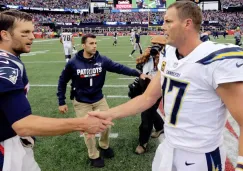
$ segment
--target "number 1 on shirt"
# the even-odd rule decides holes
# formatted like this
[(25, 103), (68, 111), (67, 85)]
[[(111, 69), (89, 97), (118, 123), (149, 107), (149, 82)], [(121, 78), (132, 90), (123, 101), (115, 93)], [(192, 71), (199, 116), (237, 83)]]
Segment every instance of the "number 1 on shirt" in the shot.
[(90, 87), (94, 86), (93, 85), (93, 80), (94, 79), (90, 78)]

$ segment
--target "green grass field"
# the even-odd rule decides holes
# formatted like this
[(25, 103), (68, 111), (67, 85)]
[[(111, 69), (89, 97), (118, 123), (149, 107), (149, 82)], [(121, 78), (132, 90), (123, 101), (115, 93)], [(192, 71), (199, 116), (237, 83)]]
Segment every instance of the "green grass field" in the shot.
[[(42, 116), (59, 118), (64, 117), (75, 117), (71, 102), (68, 98), (70, 89), (67, 90), (67, 99), (66, 101), (69, 107), (69, 112), (64, 115), (59, 114), (58, 109), (58, 104), (56, 95), (58, 78), (65, 64), (64, 54), (62, 46), (58, 40), (52, 39), (54, 40), (36, 40), (30, 54), (24, 54), (21, 58), (25, 64), (28, 75), (31, 88), (28, 97), (32, 107), (33, 114)], [(37, 137), (36, 145), (34, 149), (36, 159), (43, 171), (92, 171), (98, 169), (89, 167), (89, 164), (87, 150), (83, 140), (79, 135), (79, 133), (72, 133), (64, 136), (48, 137)], [(114, 121), (115, 125), (112, 129), (111, 133), (118, 133), (118, 138), (110, 138), (110, 146), (115, 150), (115, 157), (112, 159), (105, 159), (105, 167), (98, 170), (103, 171), (147, 171), (151, 170), (152, 161), (156, 148), (159, 143), (158, 139), (151, 139), (148, 148), (148, 152), (143, 155), (138, 156), (133, 152), (138, 144), (138, 129), (140, 122), (140, 115), (134, 116)], [(135, 58), (133, 59), (127, 56), (131, 53), (133, 47), (131, 45), (128, 37), (118, 37), (118, 46), (112, 47), (113, 37), (98, 37), (98, 51), (102, 54), (107, 56), (113, 60), (130, 67), (135, 67)], [(128, 90), (127, 85), (133, 81), (133, 79), (125, 79), (129, 77), (112, 73), (108, 73), (106, 79), (105, 85), (108, 86), (103, 88), (104, 95), (107, 96), (107, 100), (110, 107), (116, 106), (130, 99), (126, 97)], [(150, 36), (143, 36), (141, 39), (143, 50), (149, 44)], [(233, 42), (233, 38), (229, 36), (226, 40), (220, 39), (217, 41), (229, 43)], [(80, 49), (80, 38), (75, 38), (76, 48)], [(135, 52), (134, 57), (138, 56), (138, 52)], [(118, 87), (108, 87), (116, 84)], [(113, 97), (111, 96), (121, 96), (119, 97)]]

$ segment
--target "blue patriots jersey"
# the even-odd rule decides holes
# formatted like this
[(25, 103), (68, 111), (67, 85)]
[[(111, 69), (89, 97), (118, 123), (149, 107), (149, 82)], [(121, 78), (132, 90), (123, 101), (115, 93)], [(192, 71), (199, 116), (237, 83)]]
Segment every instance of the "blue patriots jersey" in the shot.
[(24, 65), (19, 58), (12, 55), (3, 51), (0, 51), (0, 93), (7, 92), (14, 90), (21, 89), (28, 89), (28, 80), (25, 69)]
[(21, 61), (20, 58), (13, 55), (4, 51), (0, 51), (0, 131), (0, 142), (16, 135), (16, 134), (12, 128), (12, 124), (17, 121), (31, 114), (30, 106), (26, 97), (27, 92), (29, 88), (28, 80), (24, 65)]

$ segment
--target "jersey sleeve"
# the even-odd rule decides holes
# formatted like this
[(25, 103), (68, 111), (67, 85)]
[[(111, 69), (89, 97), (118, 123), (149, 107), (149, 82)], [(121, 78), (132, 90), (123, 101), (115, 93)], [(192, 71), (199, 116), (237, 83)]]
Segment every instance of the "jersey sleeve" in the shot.
[(219, 85), (220, 84), (234, 82), (243, 81), (243, 49), (237, 46), (235, 46), (230, 44), (228, 45), (215, 45), (220, 47), (218, 50), (214, 51), (204, 58), (197, 62), (206, 66), (207, 66), (207, 72), (209, 73), (209, 77), (206, 79), (211, 80), (208, 82), (212, 85), (215, 90)]
[(217, 62), (217, 66), (216, 66), (214, 71), (213, 72), (213, 86), (215, 89), (217, 88), (219, 84), (226, 83), (234, 82), (243, 81), (243, 55), (242, 53), (241, 58), (235, 58), (222, 60)]
[(233, 45), (234, 44), (224, 44), (212, 43), (208, 48), (208, 49), (212, 49), (211, 53), (206, 56), (198, 61), (196, 62), (198, 63), (205, 66), (206, 71), (207, 73), (207, 77), (205, 77), (211, 87), (212, 85), (215, 90), (219, 85), (219, 84), (235, 82), (243, 81), (243, 50), (241, 47)]
[(11, 91), (20, 89), (24, 89), (24, 85), (22, 77), (22, 70), (24, 70), (24, 66), (20, 63), (18, 64), (23, 67), (21, 70), (18, 65), (17, 65), (13, 62), (10, 60), (5, 59), (7, 58), (0, 58), (0, 93), (2, 93)]

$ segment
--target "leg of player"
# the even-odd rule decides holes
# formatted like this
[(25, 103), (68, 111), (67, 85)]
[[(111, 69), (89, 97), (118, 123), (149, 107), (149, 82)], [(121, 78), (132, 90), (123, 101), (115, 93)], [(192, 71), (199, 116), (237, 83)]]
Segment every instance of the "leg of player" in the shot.
[(115, 45), (116, 47), (116, 37), (114, 37), (113, 47)]
[[(87, 134), (84, 134), (84, 139), (86, 146), (88, 150), (88, 156), (90, 161), (90, 165), (93, 167), (95, 167), (99, 168), (104, 167), (104, 160), (100, 157), (100, 153), (96, 147), (96, 139), (95, 137), (89, 138), (88, 139)], [(82, 117), (86, 115), (88, 111), (92, 111), (92, 104), (82, 103), (78, 102), (75, 100), (73, 100), (73, 106), (77, 117)]]
[[(100, 138), (99, 137), (99, 142), (100, 156), (101, 156), (105, 158), (113, 158), (114, 156), (114, 152), (112, 148), (110, 148), (109, 143), (109, 138), (110, 130), (112, 129), (108, 128), (106, 131), (102, 132)], [(105, 98), (104, 98), (99, 101), (93, 104), (93, 108), (94, 112), (96, 110), (105, 111), (109, 109), (109, 107)]]
[(140, 43), (138, 43), (139, 51), (140, 49), (140, 54), (142, 54), (142, 49)]
[(69, 60), (70, 58), (71, 60), (71, 55), (65, 55), (66, 64)]
[(68, 62), (71, 57), (72, 51), (72, 47), (66, 46), (64, 48), (65, 55), (65, 59), (66, 63)]
[(161, 103), (161, 97), (156, 103), (154, 106), (154, 109), (152, 113), (151, 113), (152, 115), (153, 123), (155, 130), (155, 131), (151, 133), (151, 137), (154, 138), (158, 138), (163, 132), (164, 134), (164, 122), (162, 118), (158, 112), (157, 111), (158, 108), (160, 103)]
[(135, 152), (137, 154), (142, 154), (146, 152), (147, 148), (147, 144), (150, 138), (151, 132), (153, 128), (152, 118), (150, 114), (151, 110), (152, 109), (149, 109), (141, 113), (141, 123), (139, 127), (139, 144), (136, 149)]
[(134, 49), (133, 50), (129, 56), (129, 57), (133, 58), (133, 56), (132, 56), (135, 51), (137, 50), (138, 44), (136, 42), (134, 45)]

